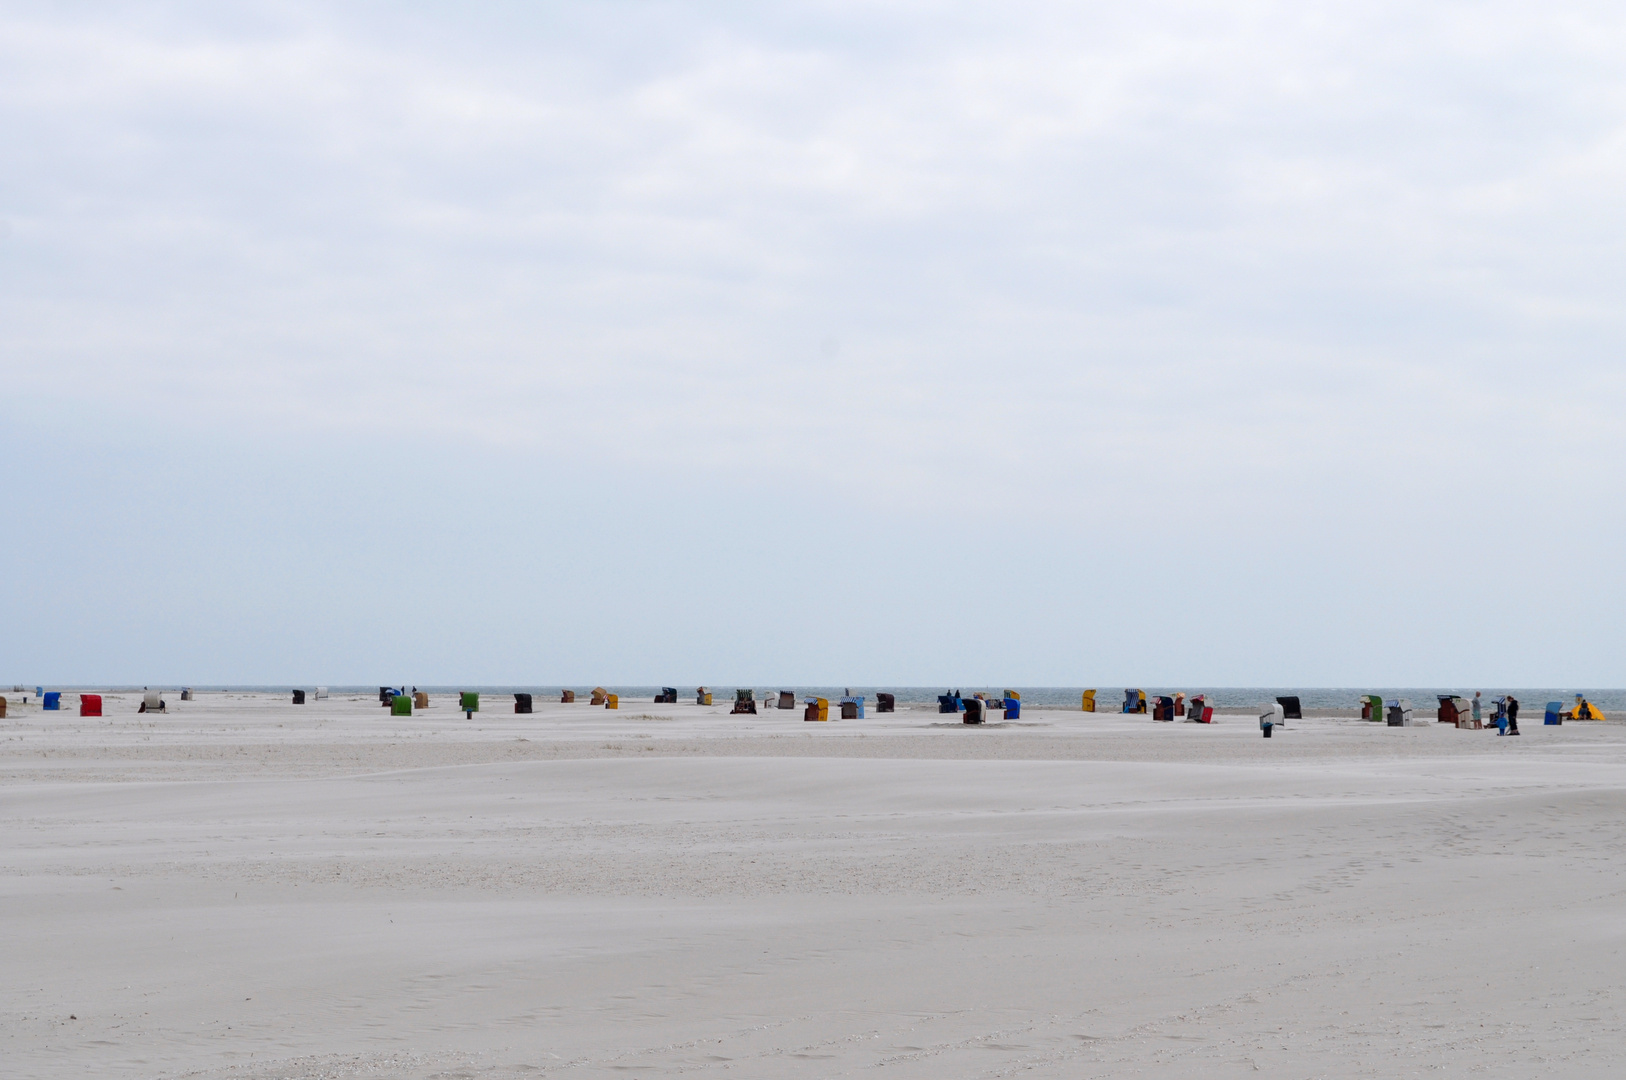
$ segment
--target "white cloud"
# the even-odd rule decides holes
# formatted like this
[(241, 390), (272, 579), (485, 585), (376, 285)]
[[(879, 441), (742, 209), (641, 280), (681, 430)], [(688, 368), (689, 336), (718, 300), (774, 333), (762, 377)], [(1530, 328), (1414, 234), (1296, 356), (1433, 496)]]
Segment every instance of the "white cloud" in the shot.
[(215, 418), (234, 440), (330, 439), (365, 431), (450, 447), (472, 442), (610, 478), (635, 473), (925, 508), (955, 500), (1020, 504), (1059, 520), (1095, 520), (1128, 498), (1250, 520), (1270, 507), (1402, 506), (1417, 516), (1442, 494), (1536, 505), (1620, 489), (1626, 140), (1626, 16), (1603, 4), (1099, 4), (1095, 5), (777, 5), (771, 9), (587, 4), (466, 10), (268, 4), (227, 14), (206, 5), (9, 8), (1, 19), (0, 368), (13, 392), (57, 403)]

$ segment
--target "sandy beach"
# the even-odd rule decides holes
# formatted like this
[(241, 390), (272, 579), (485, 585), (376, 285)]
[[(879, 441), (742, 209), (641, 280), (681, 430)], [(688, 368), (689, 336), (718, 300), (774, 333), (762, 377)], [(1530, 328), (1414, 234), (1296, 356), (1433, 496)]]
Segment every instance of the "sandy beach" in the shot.
[(1020, 721), (971, 729), (923, 708), (816, 726), (785, 710), (735, 718), (726, 708), (623, 702), (619, 711), (543, 702), (527, 717), (499, 697), (469, 721), (446, 695), (412, 717), (392, 717), (373, 700), (351, 694), (293, 707), (284, 695), (209, 693), (154, 717), (135, 713), (139, 696), (108, 694), (103, 719), (14, 707), (0, 729), (0, 880), (7, 976), (0, 990), (0, 1054), (8, 1077), (494, 1077), (665, 1075), (938, 1077), (1618, 1075), (1624, 1060), (1622, 816), (1626, 811), (1626, 741), (1618, 724), (1525, 725), (1519, 740), (1434, 725), (1392, 729), (1341, 716), (1308, 718), (1264, 741), (1251, 718), (1156, 726), (1146, 718), (1028, 708)]

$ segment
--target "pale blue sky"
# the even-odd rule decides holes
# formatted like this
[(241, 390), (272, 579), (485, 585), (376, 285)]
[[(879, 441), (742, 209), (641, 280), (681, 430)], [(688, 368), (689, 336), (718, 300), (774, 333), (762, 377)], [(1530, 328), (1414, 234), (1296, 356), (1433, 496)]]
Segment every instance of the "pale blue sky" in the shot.
[(1311, 685), (1626, 685), (1621, 561), (1626, 255), (1626, 14), (1603, 4), (1135, 4), (730, 4), (370, 5), (6, 5), (0, 12), (0, 475), (9, 497), (0, 561), (10, 615), (0, 632), (0, 680), (79, 682), (702, 682)]

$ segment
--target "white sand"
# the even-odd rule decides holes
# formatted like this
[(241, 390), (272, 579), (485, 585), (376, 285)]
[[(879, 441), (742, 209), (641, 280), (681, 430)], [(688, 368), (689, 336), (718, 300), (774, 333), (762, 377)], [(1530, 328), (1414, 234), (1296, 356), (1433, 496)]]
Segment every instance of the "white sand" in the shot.
[(290, 706), (282, 696), (170, 696), (168, 716), (136, 716), (137, 697), (109, 695), (104, 720), (16, 709), (0, 728), (1, 1075), (5, 1077), (582, 1077), (687, 1074), (751, 1077), (895, 1077), (1614, 1076), (1626, 1066), (1622, 947), (1626, 940), (1626, 741), (1618, 724), (1527, 725), (1520, 740), (1435, 726), (1395, 730), (1347, 719), (1305, 720), (1266, 742), (1246, 717), (1206, 727), (1030, 709), (1021, 725), (966, 730), (925, 711), (812, 726), (790, 711), (731, 718), (726, 709), (625, 703), (621, 712), (544, 703), (528, 718), (498, 698), (470, 723), (442, 696), (426, 714), (394, 719), (365, 698)]

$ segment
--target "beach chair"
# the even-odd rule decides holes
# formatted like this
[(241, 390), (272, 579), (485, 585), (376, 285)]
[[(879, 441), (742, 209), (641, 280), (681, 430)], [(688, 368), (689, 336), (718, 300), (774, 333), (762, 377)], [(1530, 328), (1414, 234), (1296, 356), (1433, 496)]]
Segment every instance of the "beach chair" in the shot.
[(1171, 696), (1155, 696), (1155, 703), (1152, 713), (1153, 720), (1159, 722), (1172, 722), (1174, 718), (1174, 700)]
[(1385, 704), (1385, 717), (1387, 726), (1393, 727), (1412, 726), (1414, 718), (1412, 704), (1409, 699), (1389, 699)]
[(392, 717), (409, 716), (413, 715), (413, 700), (409, 695), (402, 693), (394, 696), (391, 700), (390, 712)]
[(604, 707), (608, 710), (618, 710), (619, 706), (619, 697), (615, 694), (608, 694), (604, 703)]
[(533, 714), (533, 695), (529, 693), (514, 693), (515, 700), (514, 711), (517, 714)]
[(664, 687), (659, 695), (654, 699), (654, 703), (677, 704), (677, 692), (676, 688), (670, 687)]
[(1263, 706), (1260, 717), (1260, 727), (1264, 738), (1271, 738), (1275, 727), (1281, 726), (1285, 715), (1285, 707), (1278, 701)]
[(696, 693), (696, 705), (709, 706), (713, 704), (713, 696), (711, 691), (704, 687), (698, 687)]
[(95, 694), (81, 694), (79, 716), (84, 717), (102, 717), (102, 696)]
[(329, 692), (328, 687), (322, 686), (315, 687), (314, 696), (315, 700), (325, 700), (329, 698)]
[(1563, 720), (1563, 704), (1559, 701), (1547, 702), (1543, 725), (1560, 726)]
[(1362, 720), (1380, 722), (1384, 721), (1383, 699), (1375, 695), (1365, 695), (1360, 698), (1362, 709)]
[[(147, 689), (143, 693), (143, 700), (138, 709), (138, 713), (157, 712), (166, 711), (165, 703), (162, 699), (160, 691)], [(301, 703), (296, 699), (295, 703)]]
[(1187, 718), (1189, 722), (1212, 724), (1213, 708), (1207, 704), (1205, 695), (1199, 694), (1192, 698), (1187, 707)]
[(879, 692), (876, 694), (877, 704), (877, 713), (895, 713), (895, 695), (891, 693), (883, 693)]
[(777, 708), (783, 710), (793, 710), (796, 706), (796, 698), (793, 692), (780, 690), (778, 693), (778, 699)]
[[(182, 689), (180, 696), (180, 700), (185, 701), (189, 701), (193, 700), (193, 692), (192, 688), (188, 687)], [(319, 696), (325, 696), (325, 691), (322, 691)]]
[(976, 725), (984, 723), (983, 700), (974, 697), (962, 700), (964, 712), (962, 723), (970, 725)]
[(42, 709), (46, 711), (60, 711), (60, 692), (41, 692)]
[(7, 700), (4, 696), (0, 696), (0, 719), (7, 717), (7, 709), (8, 705)]
[(1096, 689), (1083, 690), (1082, 697), (1082, 712), (1092, 713), (1096, 712)]
[(467, 718), (471, 719), (473, 711), (479, 711), (479, 692), (460, 692), (459, 699), (459, 710), (465, 712)]
[(938, 695), (939, 714), (949, 714), (963, 711), (962, 700), (958, 692), (948, 694)]
[(1278, 696), (1275, 701), (1283, 708), (1283, 719), (1302, 719), (1302, 715), (1299, 696)]
[[(302, 705), (306, 703), (306, 692), (302, 689), (294, 689), (292, 692), (292, 699), (291, 703), (297, 705)], [(146, 702), (143, 703), (142, 711), (146, 711)]]
[(575, 692), (569, 689), (561, 690), (560, 703), (575, 703), (576, 697)]
[(735, 702), (731, 710), (731, 715), (757, 715), (756, 703), (754, 699), (754, 691), (750, 689), (737, 689)]
[(805, 699), (804, 721), (810, 721), (827, 722), (829, 718), (829, 704), (827, 699), (810, 697)]
[(1126, 689), (1122, 712), (1126, 714), (1145, 714), (1147, 710), (1147, 700), (1144, 691), (1137, 689)]
[(1007, 696), (1003, 699), (1004, 713), (1004, 720), (1014, 720), (1020, 718), (1021, 702), (1020, 698), (1007, 691)]
[(595, 687), (591, 693), (590, 705), (595, 706), (601, 706), (605, 705), (607, 698), (607, 691), (601, 687)]
[(426, 709), (429, 705), (429, 697), (427, 693), (419, 691), (413, 694), (413, 700), (415, 709)]
[(847, 695), (840, 699), (841, 719), (866, 719), (865, 698), (861, 696)]
[(398, 691), (386, 686), (379, 687), (379, 700), (381, 706), (388, 707), (392, 698)]

